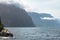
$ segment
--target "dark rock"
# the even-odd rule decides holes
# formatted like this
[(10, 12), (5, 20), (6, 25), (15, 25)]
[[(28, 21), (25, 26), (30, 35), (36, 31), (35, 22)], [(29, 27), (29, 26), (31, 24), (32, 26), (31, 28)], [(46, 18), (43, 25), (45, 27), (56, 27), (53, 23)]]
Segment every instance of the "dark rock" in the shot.
[(1, 36), (9, 37), (13, 37), (13, 34), (11, 33), (2, 32)]
[(0, 32), (0, 36), (7, 37), (13, 37), (13, 34), (6, 29), (5, 29)]

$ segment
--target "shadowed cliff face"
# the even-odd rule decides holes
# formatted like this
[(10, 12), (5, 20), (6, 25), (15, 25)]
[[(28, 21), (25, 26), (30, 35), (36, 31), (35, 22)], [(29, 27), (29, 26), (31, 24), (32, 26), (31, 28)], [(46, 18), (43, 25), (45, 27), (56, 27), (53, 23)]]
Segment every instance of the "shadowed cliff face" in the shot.
[(34, 27), (34, 25), (31, 18), (24, 9), (16, 7), (17, 6), (10, 4), (12, 5), (0, 4), (0, 14), (2, 22), (5, 26), (10, 27)]
[(57, 19), (43, 19), (44, 17), (51, 18), (55, 18), (51, 15), (46, 13), (40, 13), (32, 12), (28, 12), (30, 16), (31, 16), (34, 23), (37, 27), (60, 27), (60, 24)]

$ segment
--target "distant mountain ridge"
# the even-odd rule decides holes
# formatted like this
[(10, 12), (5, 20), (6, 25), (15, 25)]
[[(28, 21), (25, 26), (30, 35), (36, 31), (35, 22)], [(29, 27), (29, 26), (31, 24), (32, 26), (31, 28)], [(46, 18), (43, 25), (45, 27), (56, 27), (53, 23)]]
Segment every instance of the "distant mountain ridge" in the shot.
[(30, 13), (30, 16), (34, 15), (35, 16), (45, 17), (49, 17), (52, 18), (53, 16), (47, 13), (43, 13), (31, 12), (27, 12)]
[(28, 12), (28, 13), (31, 17), (34, 23), (37, 27), (60, 27), (60, 25), (57, 19), (53, 19), (55, 20), (51, 19), (51, 20), (43, 19), (41, 19), (45, 17), (48, 18), (55, 18), (53, 16), (47, 13), (40, 13), (32, 12)]
[[(0, 14), (2, 22), (4, 25), (4, 26), (9, 27), (36, 27), (34, 26), (38, 27), (60, 27), (60, 24), (57, 19), (51, 20), (47, 20), (50, 18), (55, 18), (53, 16), (47, 13), (43, 13), (31, 12), (27, 12), (21, 7), (23, 6), (19, 7), (16, 5), (18, 4), (14, 5), (16, 4), (7, 5), (9, 4), (5, 5), (7, 4), (0, 4)], [(46, 20), (46, 18), (47, 18), (47, 19)], [(58, 25), (59, 26), (57, 26), (57, 25)]]

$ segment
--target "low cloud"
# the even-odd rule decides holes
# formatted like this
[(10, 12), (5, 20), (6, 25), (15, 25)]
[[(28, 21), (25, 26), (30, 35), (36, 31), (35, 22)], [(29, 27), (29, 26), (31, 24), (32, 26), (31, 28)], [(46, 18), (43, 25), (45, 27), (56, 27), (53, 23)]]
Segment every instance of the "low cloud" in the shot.
[(43, 17), (43, 18), (40, 19), (44, 20), (57, 20), (55, 18)]
[(26, 10), (28, 11), (32, 11), (41, 12), (45, 12), (46, 13), (47, 12), (53, 15), (57, 18), (60, 18), (59, 14), (60, 16), (60, 0), (22, 0), (22, 2), (24, 5)]
[(32, 11), (45, 13), (49, 13), (55, 16), (55, 18), (60, 18), (60, 0), (0, 0), (0, 4), (1, 3), (14, 4), (16, 3), (23, 6), (26, 11)]

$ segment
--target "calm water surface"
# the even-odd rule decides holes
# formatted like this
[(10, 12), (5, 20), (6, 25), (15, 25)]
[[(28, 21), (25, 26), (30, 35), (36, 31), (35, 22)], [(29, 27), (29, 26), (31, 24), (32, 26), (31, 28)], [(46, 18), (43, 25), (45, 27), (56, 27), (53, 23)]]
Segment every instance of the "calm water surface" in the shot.
[(15, 38), (9, 39), (3, 39), (6, 40), (60, 40), (60, 28), (54, 27), (56, 28), (52, 27), (54, 28), (50, 27), (52, 28), (47, 27), (49, 28), (43, 27), (29, 27), (23, 28), (25, 27), (21, 28), (23, 27), (8, 27), (6, 28), (10, 30), (8, 31), (11, 31), (14, 35)]

